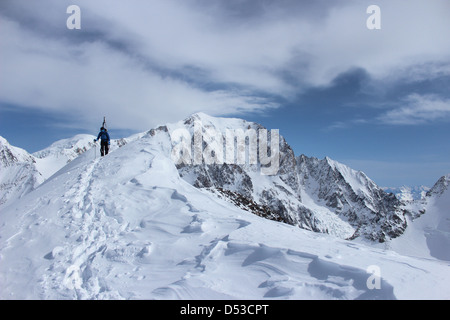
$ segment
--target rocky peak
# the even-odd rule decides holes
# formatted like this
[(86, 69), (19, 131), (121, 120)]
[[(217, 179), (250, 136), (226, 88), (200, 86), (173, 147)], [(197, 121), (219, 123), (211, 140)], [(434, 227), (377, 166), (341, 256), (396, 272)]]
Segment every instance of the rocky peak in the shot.
[(8, 141), (4, 138), (0, 136), (0, 166), (5, 167), (9, 167), (15, 165), (19, 163), (35, 163), (34, 157), (29, 154), (24, 150), (10, 145)]
[(427, 193), (426, 196), (429, 197), (434, 196), (438, 196), (438, 197), (444, 193), (449, 187), (450, 183), (450, 174), (448, 174), (446, 175), (441, 177)]

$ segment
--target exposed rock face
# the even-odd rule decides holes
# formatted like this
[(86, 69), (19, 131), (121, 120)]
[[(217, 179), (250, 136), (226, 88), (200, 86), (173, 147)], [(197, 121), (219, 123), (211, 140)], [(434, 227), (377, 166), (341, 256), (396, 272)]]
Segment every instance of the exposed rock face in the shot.
[[(178, 164), (179, 174), (193, 185), (199, 188), (215, 189), (232, 200), (241, 204), (250, 203), (267, 208), (275, 219), (313, 231), (334, 234), (343, 238), (353, 239), (362, 236), (371, 240), (383, 242), (389, 238), (394, 238), (403, 233), (406, 227), (405, 211), (400, 200), (390, 193), (386, 193), (364, 174), (328, 158), (321, 160), (303, 155), (295, 157), (293, 150), (281, 135), (279, 141), (279, 168), (275, 175), (261, 175), (261, 161), (255, 164), (235, 164), (231, 163), (215, 164)], [(192, 135), (191, 143), (194, 144), (194, 124), (203, 133), (213, 130), (222, 134), (220, 141), (226, 141), (226, 130), (258, 131), (264, 129), (261, 125), (238, 119), (223, 119), (210, 117), (202, 114), (197, 114), (183, 121), (182, 126)], [(259, 156), (261, 136), (257, 135), (257, 151)], [(247, 136), (245, 147), (250, 151), (249, 140)], [(203, 141), (202, 150), (206, 150), (207, 144)], [(271, 153), (270, 147), (267, 153)]]
[(363, 173), (351, 169), (346, 166), (328, 158), (320, 160), (302, 155), (298, 159), (298, 173), (303, 184), (308, 193), (318, 202), (329, 208), (338, 216), (347, 221), (356, 228), (355, 237), (361, 235), (375, 241), (383, 241), (388, 238), (394, 238), (403, 233), (406, 227), (403, 205), (393, 194), (385, 192)]

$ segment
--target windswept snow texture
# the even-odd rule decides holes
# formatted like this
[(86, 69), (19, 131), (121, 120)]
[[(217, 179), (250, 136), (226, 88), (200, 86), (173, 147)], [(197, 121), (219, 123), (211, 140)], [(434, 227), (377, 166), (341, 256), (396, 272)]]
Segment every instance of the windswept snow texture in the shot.
[[(417, 258), (341, 239), (329, 234), (316, 233), (283, 223), (265, 219), (238, 208), (205, 189), (196, 188), (182, 178), (170, 157), (170, 138), (164, 130), (153, 130), (114, 150), (104, 158), (95, 158), (94, 149), (89, 149), (61, 169), (38, 188), (2, 210), (0, 228), (0, 299), (450, 299), (450, 280), (449, 263), (432, 258)], [(373, 283), (380, 285), (371, 290)], [(436, 202), (436, 207), (446, 204)]]

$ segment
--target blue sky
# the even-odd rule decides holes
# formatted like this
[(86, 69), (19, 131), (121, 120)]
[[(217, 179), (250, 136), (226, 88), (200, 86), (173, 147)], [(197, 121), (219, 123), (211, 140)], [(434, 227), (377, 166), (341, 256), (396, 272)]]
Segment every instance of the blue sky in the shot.
[[(450, 2), (446, 0), (370, 0), (175, 0), (127, 1), (3, 0), (0, 4), (0, 134), (12, 144), (33, 152), (46, 147), (54, 141), (81, 133), (97, 134), (103, 115), (107, 117), (112, 138), (124, 137), (162, 124), (179, 121), (198, 111), (217, 116), (239, 117), (260, 123), (271, 129), (279, 129), (296, 153), (321, 158), (327, 156), (364, 172), (380, 186), (431, 185), (441, 176), (450, 172)], [(367, 6), (377, 4), (381, 10), (381, 30), (369, 30), (366, 26)], [(67, 6), (77, 4), (81, 11), (81, 30), (69, 30), (66, 26)]]

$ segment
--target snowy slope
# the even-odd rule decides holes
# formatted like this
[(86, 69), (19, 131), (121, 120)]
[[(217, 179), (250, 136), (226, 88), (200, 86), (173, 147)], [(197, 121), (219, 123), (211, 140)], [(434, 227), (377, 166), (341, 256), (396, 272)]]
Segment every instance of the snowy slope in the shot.
[[(80, 134), (71, 138), (63, 139), (57, 141), (48, 147), (40, 151), (30, 154), (25, 150), (10, 145), (4, 138), (0, 136), (0, 206), (4, 206), (11, 203), (16, 199), (21, 197), (30, 192), (57, 172), (62, 168), (88, 150), (95, 148), (92, 155), (93, 159), (100, 156), (99, 143), (94, 143), (94, 135)], [(112, 151), (120, 147), (145, 135), (145, 133), (139, 133), (128, 138), (112, 139), (110, 149)]]
[[(165, 130), (153, 130), (102, 158), (95, 159), (93, 149), (86, 151), (36, 189), (3, 211), (0, 227), (0, 299), (7, 299), (395, 299), (450, 299), (450, 276), (448, 263), (437, 260), (402, 256), (394, 252), (379, 249), (262, 218), (240, 209), (206, 190), (196, 188), (180, 177), (178, 171), (170, 157), (170, 142)], [(378, 271), (380, 287), (371, 290), (367, 284), (374, 269)]]
[[(90, 149), (95, 145), (93, 141), (95, 137), (90, 135), (80, 134), (71, 138), (59, 140), (43, 150), (30, 154), (26, 151), (20, 148), (12, 146), (0, 135), (0, 167), (1, 171), (0, 182), (0, 206), (12, 203), (16, 199), (21, 197), (30, 192), (70, 162), (86, 151)], [(113, 144), (115, 147), (118, 143)]]

